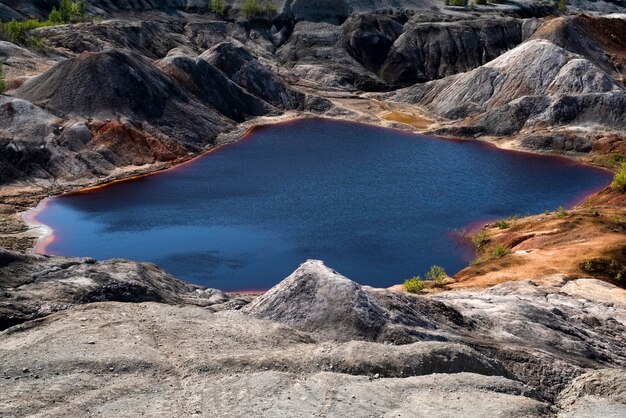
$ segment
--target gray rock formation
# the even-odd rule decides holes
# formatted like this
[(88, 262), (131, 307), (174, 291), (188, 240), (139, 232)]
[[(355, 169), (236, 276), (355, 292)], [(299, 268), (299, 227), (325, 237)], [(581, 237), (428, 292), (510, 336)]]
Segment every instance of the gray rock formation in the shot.
[(243, 309), (247, 313), (258, 318), (282, 322), (297, 328), (331, 338), (341, 340), (361, 339), (397, 343), (425, 340), (445, 340), (442, 329), (464, 325), (464, 319), (458, 312), (443, 305), (427, 299), (411, 297), (400, 293), (380, 292), (357, 284), (325, 266), (321, 261), (310, 260), (303, 264), (290, 276)]
[[(88, 412), (109, 416), (119, 415), (218, 416), (343, 416), (368, 417), (374, 415), (414, 416), (417, 409), (436, 417), (449, 416), (451, 410), (470, 416), (543, 417), (551, 409), (532, 389), (520, 382), (498, 375), (499, 366), (472, 350), (448, 343), (422, 343), (397, 347), (375, 343), (356, 342), (340, 343), (318, 343), (309, 335), (283, 325), (260, 320), (234, 312), (213, 313), (203, 308), (188, 306), (179, 307), (157, 303), (134, 304), (109, 302), (78, 307), (9, 329), (0, 334), (0, 411), (5, 415), (75, 416)], [(397, 373), (398, 377), (386, 377), (381, 370)]]
[(153, 21), (121, 19), (113, 19), (100, 22), (89, 22), (73, 25), (70, 33), (66, 26), (53, 26), (41, 28), (35, 31), (36, 35), (45, 40), (46, 44), (55, 48), (62, 48), (77, 54), (85, 52), (98, 52), (110, 49), (125, 49), (134, 51), (150, 58), (162, 58), (173, 48), (183, 45), (190, 46), (191, 43), (184, 34), (184, 21), (176, 19)]
[(361, 36), (360, 21), (355, 21), (346, 22), (345, 28), (327, 23), (315, 23), (303, 21), (297, 23), (287, 41), (277, 49), (276, 56), (280, 63), (290, 69), (293, 74), (301, 79), (305, 79), (321, 87), (346, 89), (350, 90), (357, 89), (373, 91), (387, 90), (389, 86), (361, 64), (354, 56), (358, 57), (366, 61), (374, 54), (379, 54), (374, 50), (366, 50), (365, 48), (377, 48), (379, 47), (355, 40)]
[(151, 264), (133, 262), (122, 260), (112, 260), (101, 262), (88, 258), (67, 258), (24, 255), (0, 249), (0, 329), (4, 329), (26, 321), (45, 316), (57, 311), (64, 310), (76, 305), (101, 301), (139, 302), (150, 301), (173, 304), (189, 304), (201, 306), (213, 306), (226, 303), (230, 298), (220, 291), (189, 284), (179, 281)]
[(109, 50), (98, 53), (87, 53), (60, 63), (42, 75), (28, 81), (14, 92), (15, 96), (29, 101), (44, 108), (61, 117), (81, 116), (87, 118), (110, 119), (122, 116), (128, 117), (139, 123), (146, 121), (159, 128), (167, 135), (179, 141), (192, 150), (199, 150), (212, 141), (219, 131), (219, 127), (225, 120), (220, 114), (212, 109), (194, 103), (176, 83), (139, 55), (115, 50)]
[[(125, 414), (214, 415), (218, 414), (279, 416), (323, 414), (329, 416), (414, 415), (416, 408), (433, 416), (449, 416), (451, 410), (470, 416), (620, 416), (626, 406), (623, 377), (626, 315), (625, 290), (596, 280), (546, 277), (539, 282), (511, 282), (483, 290), (450, 291), (422, 297), (363, 287), (343, 277), (317, 261), (308, 261), (280, 284), (239, 311), (233, 311), (246, 301), (230, 300), (220, 292), (181, 283), (150, 265), (118, 260), (97, 263), (92, 260), (24, 256), (3, 251), (0, 261), (0, 274), (8, 299), (37, 311), (36, 318), (0, 332), (0, 411), (9, 416), (31, 414), (63, 416), (86, 410), (106, 415)], [(399, 325), (414, 330), (413, 339), (387, 344), (380, 331)], [(423, 341), (425, 328), (449, 341)], [(156, 300), (162, 303), (117, 303), (109, 300), (141, 301)], [(69, 301), (58, 309), (49, 309), (54, 300)], [(76, 401), (62, 402), (70, 392)]]
[(521, 43), (523, 39), (523, 21), (519, 19), (495, 19), (491, 18), (448, 22), (420, 23), (414, 24), (410, 22), (405, 25), (408, 29), (394, 42), (381, 68), (384, 79), (394, 85), (407, 85), (425, 82), (474, 69), (490, 61)]
[(218, 68), (228, 76), (231, 80), (250, 93), (281, 109), (288, 110), (313, 110), (323, 112), (333, 107), (331, 102), (324, 99), (312, 97), (290, 87), (274, 72), (262, 64), (242, 47), (229, 43), (221, 43), (203, 53), (200, 57)]
[(168, 56), (158, 62), (157, 66), (174, 79), (197, 99), (216, 109), (225, 116), (237, 122), (242, 122), (252, 117), (279, 113), (276, 109), (262, 100), (248, 93), (229, 79), (218, 69), (200, 57), (195, 59), (185, 56)]
[[(588, 368), (626, 365), (626, 338), (622, 335), (626, 321), (626, 303), (589, 312), (585, 307), (587, 302), (577, 300), (582, 288), (597, 291), (615, 287), (595, 280), (572, 280), (562, 277), (546, 279), (549, 285), (538, 286), (532, 281), (507, 283), (484, 291), (448, 292), (428, 297), (422, 297), (362, 287), (328, 268), (318, 261), (308, 261), (282, 282), (242, 310), (255, 317), (284, 323), (299, 329), (337, 340), (364, 339), (398, 344), (427, 340), (455, 341), (470, 345), (502, 361), (505, 366), (523, 380), (541, 388), (543, 394), (551, 399), (557, 395), (565, 383)], [(588, 322), (592, 320), (597, 328), (590, 328)]]
[[(453, 125), (440, 129), (440, 133), (468, 135), (513, 135), (525, 129), (529, 130), (536, 126), (564, 126), (618, 131), (625, 128), (626, 90), (593, 63), (578, 55), (573, 54), (549, 42), (541, 40), (530, 40), (490, 62), (472, 71), (448, 77), (444, 79), (410, 87), (387, 95), (390, 99), (422, 106), (434, 114), (446, 119), (456, 121)], [(521, 144), (532, 149), (543, 147), (557, 151), (591, 151), (591, 143), (588, 136), (576, 137), (560, 150), (558, 137), (547, 138), (529, 135)]]
[(561, 410), (558, 417), (579, 417), (584, 418), (601, 417), (620, 417), (626, 415), (626, 377), (622, 370), (610, 369), (602, 369), (595, 371), (588, 372), (573, 380), (560, 394), (557, 403)]

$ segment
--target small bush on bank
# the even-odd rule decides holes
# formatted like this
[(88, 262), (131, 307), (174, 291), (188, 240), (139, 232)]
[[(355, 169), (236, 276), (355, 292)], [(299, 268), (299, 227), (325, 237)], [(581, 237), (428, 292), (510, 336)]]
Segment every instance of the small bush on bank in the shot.
[(410, 293), (420, 293), (423, 291), (424, 287), (424, 283), (420, 276), (415, 276), (414, 278), (408, 279), (404, 281), (404, 286), (406, 290)]
[(621, 163), (619, 168), (611, 184), (613, 188), (623, 193), (626, 192), (626, 163)]
[(561, 207), (558, 208), (555, 213), (557, 218), (562, 218), (566, 217), (568, 213), (566, 209), (561, 206)]
[(476, 233), (471, 236), (471, 240), (476, 250), (480, 251), (483, 250), (486, 245), (489, 241), (489, 236), (486, 230), (482, 230)]
[(500, 220), (495, 222), (495, 226), (500, 229), (507, 229), (510, 227), (510, 223), (505, 220)]
[(445, 283), (444, 282), (447, 276), (447, 275), (443, 267), (436, 265), (432, 265), (425, 276), (426, 279), (431, 281), (435, 287), (443, 287)]
[(497, 244), (496, 244), (492, 251), (493, 257), (496, 258), (500, 258), (504, 256), (512, 253), (511, 249), (499, 243)]

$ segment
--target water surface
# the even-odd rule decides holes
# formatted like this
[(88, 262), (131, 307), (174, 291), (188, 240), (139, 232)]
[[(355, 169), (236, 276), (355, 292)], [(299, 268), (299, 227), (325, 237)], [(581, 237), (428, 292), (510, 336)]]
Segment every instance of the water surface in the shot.
[(167, 172), (95, 190), (51, 199), (36, 219), (55, 229), (55, 240), (46, 247), (47, 253), (71, 256), (89, 256), (101, 259), (120, 257), (154, 262), (179, 278), (203, 285), (228, 290), (268, 289), (292, 272), (304, 260), (317, 257), (356, 282), (377, 286), (388, 286), (425, 271), (433, 264), (443, 265), (450, 274), (466, 266), (473, 254), (453, 239), (453, 232), (473, 222), (541, 212), (573, 204), (584, 195), (609, 183), (611, 174), (563, 159), (502, 151), (476, 141), (451, 141), (358, 124), (325, 120), (307, 120), (258, 129), (246, 139)]

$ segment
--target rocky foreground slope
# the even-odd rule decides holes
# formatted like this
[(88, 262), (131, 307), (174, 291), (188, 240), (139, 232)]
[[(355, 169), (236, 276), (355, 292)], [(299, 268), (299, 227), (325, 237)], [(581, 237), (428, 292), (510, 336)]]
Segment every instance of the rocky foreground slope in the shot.
[[(480, 291), (449, 292), (418, 296), (360, 286), (316, 261), (308, 261), (272, 290), (248, 303), (244, 300), (181, 283), (151, 266), (124, 261), (97, 263), (87, 260), (36, 257), (27, 265), (27, 257), (4, 252), (0, 273), (14, 282), (1, 281), (7, 301), (42, 316), (39, 295), (55, 293), (57, 299), (68, 301), (58, 312), (8, 328), (0, 334), (0, 411), (3, 416), (147, 415), (324, 416), (451, 416), (619, 416), (626, 413), (625, 347), (626, 295), (624, 290), (596, 280), (556, 276), (544, 278), (541, 284), (530, 280), (504, 284)], [(133, 288), (127, 303), (113, 302)], [(13, 314), (2, 309), (3, 324)]]

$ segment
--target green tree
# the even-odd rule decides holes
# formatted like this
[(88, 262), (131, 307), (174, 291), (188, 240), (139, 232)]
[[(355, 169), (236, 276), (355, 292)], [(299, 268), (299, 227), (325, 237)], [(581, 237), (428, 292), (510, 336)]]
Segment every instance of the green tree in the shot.
[(55, 7), (54, 6), (48, 17), (48, 21), (54, 24), (60, 24), (64, 23), (62, 19), (61, 12), (60, 14), (59, 10)]
[(567, 11), (567, 1), (565, 0), (555, 0), (556, 6), (559, 11), (559, 12), (564, 13)]
[(224, 0), (210, 0), (210, 9), (212, 13), (218, 14), (220, 15), (224, 13), (225, 9), (225, 5), (223, 1)]
[(86, 16), (86, 5), (85, 0), (81, 0), (74, 2), (71, 0), (61, 0), (59, 9), (53, 8), (49, 16), (49, 21), (53, 23), (67, 23), (84, 21)]
[(61, 0), (59, 9), (59, 13), (61, 18), (61, 22), (65, 23), (69, 23), (71, 18), (72, 4), (71, 0)]
[(425, 278), (432, 281), (435, 287), (443, 287), (445, 279), (446, 279), (447, 275), (443, 267), (437, 265), (433, 265), (425, 275)]
[(70, 21), (83, 21), (85, 20), (86, 10), (85, 0), (80, 0), (77, 2), (75, 2), (71, 4), (70, 9)]

